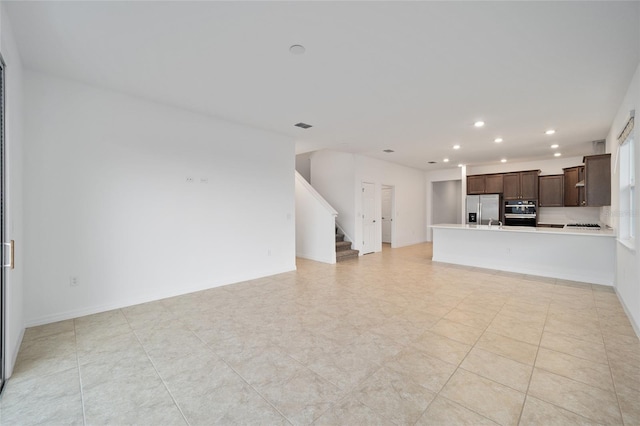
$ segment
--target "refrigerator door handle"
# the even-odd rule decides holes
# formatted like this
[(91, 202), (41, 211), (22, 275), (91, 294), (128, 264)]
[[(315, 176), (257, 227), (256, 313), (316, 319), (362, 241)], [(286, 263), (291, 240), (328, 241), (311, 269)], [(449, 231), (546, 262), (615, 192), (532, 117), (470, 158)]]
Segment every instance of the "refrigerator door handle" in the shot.
[(478, 212), (477, 225), (481, 225), (482, 223), (482, 204), (480, 201), (478, 204)]

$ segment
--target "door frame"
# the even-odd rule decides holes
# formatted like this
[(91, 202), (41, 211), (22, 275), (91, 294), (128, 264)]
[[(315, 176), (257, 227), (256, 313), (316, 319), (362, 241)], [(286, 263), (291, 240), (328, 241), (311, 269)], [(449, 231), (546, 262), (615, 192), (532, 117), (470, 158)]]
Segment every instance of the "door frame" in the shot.
[[(0, 251), (0, 256), (1, 260), (0, 265), (0, 394), (2, 391), (6, 381), (6, 365), (8, 357), (7, 350), (8, 345), (6, 339), (7, 335), (6, 328), (7, 319), (6, 292), (7, 282), (8, 278), (5, 265), (6, 251), (5, 239), (8, 234), (6, 227), (7, 221), (7, 188), (6, 184), (7, 180), (7, 163), (6, 155), (7, 151), (6, 142), (6, 82), (5, 73), (6, 65), (0, 53), (0, 243), (2, 243)], [(13, 252), (9, 254), (13, 257)]]
[[(361, 181), (360, 191), (361, 209), (361, 236), (362, 234), (361, 254), (368, 254), (376, 252), (377, 244), (376, 236), (381, 233), (377, 229), (379, 225), (376, 220), (378, 215), (376, 210), (379, 205), (376, 201), (377, 187), (376, 183), (374, 182)], [(365, 204), (364, 199), (365, 185), (370, 185), (372, 189), (373, 201), (373, 240), (370, 244), (371, 250), (365, 252), (365, 217)]]
[(396, 221), (395, 214), (395, 185), (383, 184), (381, 186), (381, 195), (380, 199), (381, 211), (381, 227), (380, 233), (381, 237), (380, 241), (382, 242), (382, 232), (383, 234), (382, 226), (383, 222), (382, 221), (382, 208), (383, 198), (382, 194), (385, 189), (390, 189), (391, 195), (391, 202), (390, 211), (391, 209), (390, 220), (391, 227), (390, 231), (391, 235), (390, 238), (390, 242), (392, 249), (395, 245), (395, 226)]

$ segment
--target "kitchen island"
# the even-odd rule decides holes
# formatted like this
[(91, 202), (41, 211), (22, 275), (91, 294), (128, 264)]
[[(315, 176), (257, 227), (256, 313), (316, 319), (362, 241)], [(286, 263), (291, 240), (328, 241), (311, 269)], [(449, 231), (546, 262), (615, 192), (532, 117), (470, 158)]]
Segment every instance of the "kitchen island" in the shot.
[(440, 224), (433, 226), (433, 261), (472, 266), (497, 270), (612, 286), (614, 282), (615, 264), (615, 233), (612, 229), (593, 230), (522, 227), (506, 227), (478, 225)]

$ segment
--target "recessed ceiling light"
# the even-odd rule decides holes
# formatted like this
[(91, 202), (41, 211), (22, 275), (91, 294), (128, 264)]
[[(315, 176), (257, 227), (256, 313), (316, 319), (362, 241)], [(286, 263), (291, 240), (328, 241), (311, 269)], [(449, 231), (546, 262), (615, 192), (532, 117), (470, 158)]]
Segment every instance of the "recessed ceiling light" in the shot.
[(463, 167), (463, 165), (464, 164), (460, 163), (456, 166), (461, 167)]
[(508, 159), (505, 158), (501, 159), (502, 164), (503, 163), (506, 163), (508, 161), (506, 160)]
[(452, 147), (454, 148), (452, 149), (457, 150), (461, 148), (461, 146), (457, 144)]
[(550, 129), (546, 131), (545, 132), (546, 135), (551, 135), (555, 134), (555, 130), (551, 129)]
[(495, 144), (496, 143), (500, 143), (503, 142), (503, 139), (501, 138), (498, 138), (494, 139)]
[(561, 153), (559, 152), (557, 152), (553, 154), (555, 155), (553, 156), (557, 157), (561, 156)]
[(301, 122), (298, 123), (293, 126), (299, 127), (303, 129), (307, 129), (312, 127), (313, 126), (308, 124)]
[(485, 122), (483, 121), (477, 121), (474, 123), (474, 127), (478, 127), (479, 128), (484, 126), (485, 124)]
[(550, 146), (552, 149), (556, 149), (559, 148), (559, 145), (557, 144), (553, 144)]
[(443, 161), (444, 162), (446, 163), (450, 161), (449, 160), (448, 158), (444, 158)]
[(383, 152), (387, 153), (391, 153), (395, 152), (394, 150), (390, 149), (384, 149)]
[(297, 45), (291, 45), (289, 49), (292, 54), (296, 55), (300, 55), (304, 54), (306, 50), (304, 46), (295, 44)]

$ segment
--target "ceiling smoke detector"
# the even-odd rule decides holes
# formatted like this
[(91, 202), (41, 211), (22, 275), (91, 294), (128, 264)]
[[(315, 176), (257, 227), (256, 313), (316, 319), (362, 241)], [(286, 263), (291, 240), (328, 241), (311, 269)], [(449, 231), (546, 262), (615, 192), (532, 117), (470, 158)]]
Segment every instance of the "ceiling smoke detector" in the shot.
[(295, 44), (297, 45), (293, 45), (289, 47), (290, 53), (292, 53), (294, 55), (301, 55), (305, 53), (306, 49), (304, 46)]
[(294, 125), (297, 127), (299, 127), (303, 129), (307, 129), (312, 127), (313, 126), (302, 122), (300, 122)]

